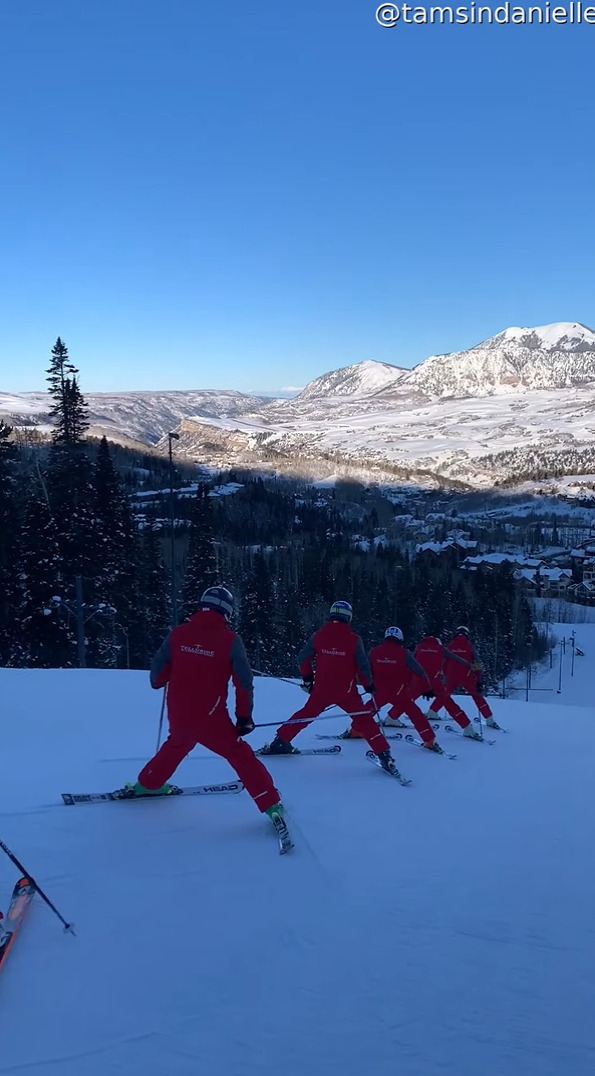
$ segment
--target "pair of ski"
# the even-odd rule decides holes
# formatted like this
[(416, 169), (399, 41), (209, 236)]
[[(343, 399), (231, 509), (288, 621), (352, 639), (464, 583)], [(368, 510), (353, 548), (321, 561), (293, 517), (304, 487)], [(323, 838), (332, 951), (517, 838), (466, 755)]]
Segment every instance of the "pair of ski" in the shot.
[[(190, 796), (219, 795), (229, 793), (239, 793), (245, 788), (241, 781), (237, 780), (227, 783), (182, 787), (172, 785), (170, 791), (166, 794), (147, 793), (146, 795), (133, 793), (131, 789), (126, 787), (112, 791), (96, 793), (62, 793), (61, 797), (65, 806), (111, 802), (164, 799), (180, 796)], [(341, 748), (338, 744), (336, 747), (305, 749), (285, 755), (265, 756), (268, 757), (296, 757), (308, 755), (334, 755), (340, 753)], [(256, 752), (257, 756), (261, 754), (260, 750)]]
[(7, 912), (4, 918), (0, 912), (0, 973), (3, 968), (9, 952), (25, 919), (34, 897), (36, 890), (34, 885), (28, 877), (23, 877), (15, 884)]
[[(245, 788), (240, 780), (223, 784), (207, 785), (184, 787), (172, 786), (171, 791), (164, 795), (145, 795), (131, 794), (129, 789), (124, 788), (109, 792), (76, 794), (70, 793), (62, 793), (62, 798), (65, 805), (93, 804), (107, 802), (124, 802), (134, 800), (165, 799), (182, 796), (196, 796), (230, 794), (237, 794)], [(287, 854), (294, 846), (286, 824), (283, 818), (272, 819), (279, 844), (279, 850), (281, 854)]]
[[(241, 781), (237, 780), (225, 783), (183, 787), (172, 785), (166, 794), (157, 794), (153, 793), (139, 794), (133, 791), (129, 786), (111, 791), (92, 793), (62, 793), (61, 796), (64, 804), (68, 806), (106, 802), (114, 802), (156, 799), (166, 799), (170, 797), (216, 795), (238, 793), (245, 788)], [(307, 749), (290, 753), (289, 757), (308, 755), (329, 754), (334, 755), (340, 753), (341, 749), (338, 745), (331, 748)]]
[[(425, 745), (422, 740), (417, 738), (410, 733), (405, 733), (398, 731), (387, 732), (383, 727), (383, 732), (387, 740), (394, 740), (405, 741), (410, 744), (420, 747), (427, 751), (429, 750)], [(456, 759), (458, 755), (447, 752), (441, 749), (432, 749), (432, 753), (438, 754), (452, 760)], [(324, 739), (335, 739), (339, 738), (343, 739), (345, 737), (320, 734), (317, 738)], [(406, 729), (408, 726), (404, 726)]]
[[(453, 734), (461, 738), (471, 739), (471, 737), (464, 737), (463, 731), (447, 724), (444, 728), (446, 732)], [(494, 745), (497, 741), (494, 739), (487, 738), (482, 734), (479, 739), (475, 739), (475, 742), (482, 742), (489, 745)], [(439, 724), (432, 727), (436, 730), (440, 728)]]
[[(264, 757), (293, 757), (301, 755), (328, 755), (339, 754), (341, 750), (341, 745), (336, 745), (332, 747), (305, 749), (278, 755), (270, 755), (266, 752), (264, 752)], [(391, 770), (385, 768), (376, 754), (371, 749), (365, 753), (367, 758), (390, 776), (398, 780), (403, 786), (407, 786), (411, 784), (411, 780), (403, 776), (398, 770), (396, 766)], [(326, 739), (336, 739), (341, 738), (336, 736), (320, 736), (317, 738)], [(257, 756), (263, 754), (263, 751), (256, 751)]]

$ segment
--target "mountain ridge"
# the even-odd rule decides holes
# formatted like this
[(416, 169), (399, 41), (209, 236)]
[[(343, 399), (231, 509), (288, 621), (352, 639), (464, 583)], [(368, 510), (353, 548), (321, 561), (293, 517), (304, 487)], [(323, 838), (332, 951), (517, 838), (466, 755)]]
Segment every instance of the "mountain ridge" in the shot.
[[(442, 478), (479, 485), (511, 478), (521, 453), (561, 452), (575, 460), (595, 437), (595, 332), (579, 322), (562, 322), (536, 328), (510, 328), (462, 352), (431, 356), (411, 370), (374, 360), (342, 367), (314, 379), (294, 399), (271, 398), (232, 390), (108, 393), (89, 393), (90, 433), (167, 449), (167, 432), (179, 431), (176, 454), (207, 463), (259, 466), (306, 466), (312, 470), (334, 459), (355, 473), (432, 472)], [(48, 393), (0, 394), (0, 418), (50, 432)]]

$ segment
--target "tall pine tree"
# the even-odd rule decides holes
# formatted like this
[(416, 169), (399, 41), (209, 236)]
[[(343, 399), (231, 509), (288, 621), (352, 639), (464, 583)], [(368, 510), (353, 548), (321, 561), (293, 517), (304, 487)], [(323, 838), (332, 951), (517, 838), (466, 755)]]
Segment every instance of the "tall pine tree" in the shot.
[(76, 663), (72, 627), (62, 602), (61, 585), (61, 560), (56, 529), (44, 496), (34, 496), (28, 502), (22, 534), (19, 583), (21, 592), (19, 644), (21, 653), (21, 663), (27, 667), (40, 668), (70, 667)]
[(164, 564), (161, 533), (156, 527), (149, 526), (143, 531), (140, 562), (138, 603), (131, 620), (129, 632), (129, 660), (131, 667), (149, 669), (152, 658), (170, 628), (170, 615), (168, 597), (168, 575)]
[(20, 526), (16, 477), (15, 473), (17, 450), (11, 439), (12, 428), (0, 420), (0, 665), (12, 665), (16, 627), (15, 618), (15, 610), (18, 602), (17, 587), (18, 544)]
[(215, 546), (211, 499), (205, 486), (199, 485), (192, 510), (191, 523), (187, 563), (182, 590), (181, 619), (186, 619), (195, 612), (204, 590), (221, 582), (217, 553)]
[(93, 522), (95, 536), (93, 548), (94, 558), (93, 571), (86, 588), (86, 598), (93, 603), (96, 611), (90, 619), (88, 663), (100, 667), (115, 667), (126, 662), (126, 631), (138, 596), (135, 534), (126, 497), (121, 482), (113, 464), (106, 437), (100, 442), (91, 475)]
[(84, 399), (80, 391), (77, 378), (78, 370), (69, 360), (68, 350), (59, 336), (51, 352), (50, 366), (47, 371), (48, 390), (54, 402), (50, 414), (55, 424), (53, 439), (54, 443), (72, 446), (80, 443), (88, 426), (87, 411)]

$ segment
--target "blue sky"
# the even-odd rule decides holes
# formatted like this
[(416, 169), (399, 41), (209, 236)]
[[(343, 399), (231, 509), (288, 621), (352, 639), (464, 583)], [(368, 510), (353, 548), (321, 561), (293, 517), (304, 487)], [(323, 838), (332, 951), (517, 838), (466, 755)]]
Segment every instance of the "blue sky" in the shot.
[(328, 369), (372, 358), (410, 367), (432, 353), (466, 348), (508, 326), (577, 320), (595, 326), (594, 247), (595, 101), (594, 26), (412, 26), (383, 29), (374, 21), (375, 0), (235, 0), (102, 0), (101, 5), (69, 0), (23, 0), (6, 6), (2, 28), (2, 197), (0, 201), (0, 391), (42, 389), (51, 345), (59, 334), (66, 341), (86, 391), (218, 387), (262, 390), (302, 384)]

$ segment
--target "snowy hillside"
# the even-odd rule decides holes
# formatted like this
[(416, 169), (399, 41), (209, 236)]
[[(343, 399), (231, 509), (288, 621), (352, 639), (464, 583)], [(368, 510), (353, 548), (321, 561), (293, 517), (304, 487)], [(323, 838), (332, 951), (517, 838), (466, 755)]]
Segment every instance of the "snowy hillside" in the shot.
[(517, 392), (522, 389), (550, 389), (567, 387), (595, 381), (595, 333), (585, 326), (575, 323), (560, 323), (533, 329), (511, 328), (466, 351), (431, 357), (416, 368), (410, 376), (410, 381), (426, 393), (442, 397), (488, 396), (494, 393)]
[[(269, 398), (253, 396), (231, 390), (201, 390), (203, 391), (173, 392), (90, 393), (85, 397), (89, 406), (90, 434), (105, 435), (115, 440), (126, 439), (154, 445), (169, 431), (174, 430), (185, 416), (198, 416), (208, 419), (231, 419), (264, 408)], [(47, 424), (50, 402), (47, 393), (4, 394), (0, 393), (0, 416), (17, 425)]]
[[(181, 433), (175, 453), (211, 466), (274, 466), (282, 470), (302, 468), (320, 478), (330, 470), (388, 481), (396, 474), (431, 475), (475, 486), (486, 486), (519, 475), (522, 479), (538, 473), (576, 474), (595, 465), (589, 456), (595, 430), (595, 332), (577, 323), (563, 323), (532, 329), (511, 328), (465, 352), (431, 357), (410, 372), (384, 363), (369, 361), (332, 371), (312, 381), (294, 400), (273, 400), (231, 391), (101, 394), (89, 394), (92, 433), (153, 444), (166, 451), (169, 430)], [(0, 397), (0, 416), (24, 424), (47, 423), (48, 397), (42, 393)]]
[[(529, 391), (506, 396), (428, 401), (405, 408), (383, 407), (377, 397), (357, 398), (344, 407), (337, 401), (324, 400), (303, 408), (299, 416), (293, 403), (279, 406), (275, 421), (270, 421), (218, 420), (217, 424), (188, 420), (180, 426), (181, 438), (176, 450), (194, 459), (208, 458), (217, 465), (247, 463), (257, 465), (274, 455), (277, 466), (286, 463), (315, 469), (316, 461), (325, 458), (341, 462), (355, 473), (383, 476), (390, 481), (391, 465), (413, 474), (420, 470), (482, 488), (515, 475), (523, 475), (524, 465), (544, 452), (552, 464), (569, 458), (568, 473), (578, 473), (582, 457), (588, 461), (595, 430), (595, 385), (581, 389)], [(508, 453), (504, 459), (491, 460), (498, 453)], [(293, 408), (281, 415), (280, 408)]]
[(308, 384), (293, 401), (297, 407), (308, 401), (345, 396), (366, 396), (400, 383), (410, 371), (384, 363), (373, 361), (365, 361), (358, 364), (339, 369), (323, 375)]
[[(577, 665), (575, 706), (564, 705), (564, 697), (542, 692), (537, 703), (495, 701), (496, 715), (512, 731), (493, 746), (448, 740), (459, 756), (455, 762), (397, 743), (396, 758), (415, 784), (406, 790), (367, 763), (361, 743), (346, 743), (339, 757), (268, 760), (286, 802), (297, 849), (281, 859), (274, 837), (246, 795), (69, 807), (60, 805), (59, 792), (109, 789), (133, 778), (155, 744), (160, 695), (149, 690), (145, 673), (1, 670), (3, 770), (0, 794), (1, 834), (76, 928), (77, 937), (68, 936), (38, 898), (0, 976), (1, 1076), (197, 1076), (254, 1076), (266, 1070), (288, 1076), (395, 1076), (591, 1076), (595, 1066), (592, 1014), (594, 950), (590, 791), (595, 740), (588, 669)], [(304, 698), (295, 686), (258, 680), (257, 720), (287, 717)], [(199, 748), (178, 774), (185, 783), (228, 779), (227, 765)], [(4, 905), (17, 873), (0, 854), (0, 904)], [(345, 727), (340, 718), (317, 725), (320, 732)], [(315, 741), (311, 730), (299, 742)]]

